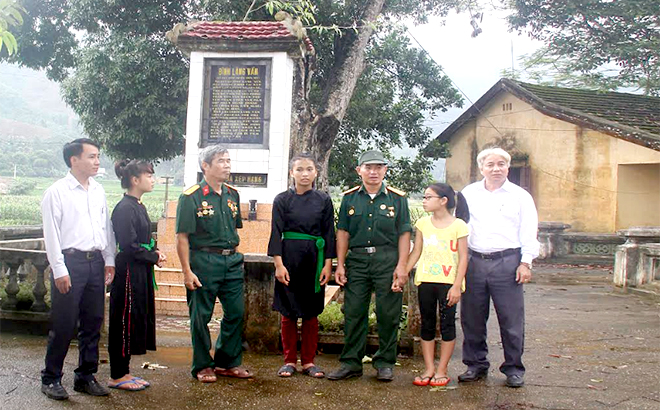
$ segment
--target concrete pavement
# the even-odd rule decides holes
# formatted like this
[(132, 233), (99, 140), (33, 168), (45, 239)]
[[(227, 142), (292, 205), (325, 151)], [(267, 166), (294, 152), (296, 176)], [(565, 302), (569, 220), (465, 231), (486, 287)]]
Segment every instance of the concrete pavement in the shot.
[[(43, 365), (46, 337), (0, 330), (0, 409), (138, 409), (197, 409), (202, 408), (245, 409), (329, 409), (338, 410), (361, 409), (491, 409), (496, 410), (545, 409), (660, 409), (660, 299), (652, 295), (625, 294), (613, 288), (609, 269), (554, 266), (536, 267), (534, 281), (526, 286), (526, 344), (524, 362), (527, 367), (526, 386), (520, 389), (511, 389), (504, 386), (504, 376), (496, 369), (503, 360), (496, 317), (493, 311), (489, 323), (490, 369), (488, 380), (471, 384), (456, 384), (456, 376), (463, 371), (460, 348), (455, 353), (450, 364), (451, 382), (447, 390), (412, 386), (412, 379), (423, 369), (422, 358), (400, 358), (394, 383), (382, 383), (375, 380), (375, 371), (367, 366), (363, 378), (334, 382), (314, 379), (298, 374), (289, 379), (278, 378), (275, 373), (281, 362), (281, 356), (246, 354), (244, 362), (257, 376), (251, 381), (221, 378), (217, 383), (206, 385), (197, 382), (188, 374), (191, 355), (188, 334), (175, 326), (159, 331), (159, 351), (133, 358), (133, 373), (150, 381), (153, 386), (142, 392), (112, 391), (110, 397), (94, 398), (74, 392), (72, 386), (78, 351), (73, 346), (65, 363), (64, 385), (72, 397), (66, 402), (53, 402), (40, 393), (39, 371)], [(321, 354), (316, 363), (329, 372), (338, 366), (336, 354)], [(166, 365), (168, 369), (146, 370), (136, 368), (144, 361)], [(97, 377), (104, 383), (109, 375), (109, 365), (102, 362)], [(459, 329), (457, 347), (462, 342)], [(103, 346), (102, 357), (108, 358)]]

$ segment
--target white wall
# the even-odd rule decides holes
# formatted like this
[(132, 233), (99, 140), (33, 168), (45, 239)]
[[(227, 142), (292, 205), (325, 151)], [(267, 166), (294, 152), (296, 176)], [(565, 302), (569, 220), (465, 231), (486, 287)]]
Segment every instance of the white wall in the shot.
[(195, 184), (199, 170), (198, 157), (202, 121), (204, 80), (204, 60), (224, 58), (272, 58), (271, 74), (270, 123), (268, 149), (252, 149), (230, 148), (229, 152), (232, 160), (232, 173), (247, 173), (268, 174), (267, 188), (238, 187), (243, 203), (255, 198), (259, 203), (271, 203), (277, 194), (287, 189), (288, 164), (290, 140), (290, 127), (294, 63), (286, 52), (271, 52), (245, 53), (229, 52), (225, 53), (207, 52), (192, 52), (190, 59), (190, 72), (186, 135), (184, 180), (186, 187)]

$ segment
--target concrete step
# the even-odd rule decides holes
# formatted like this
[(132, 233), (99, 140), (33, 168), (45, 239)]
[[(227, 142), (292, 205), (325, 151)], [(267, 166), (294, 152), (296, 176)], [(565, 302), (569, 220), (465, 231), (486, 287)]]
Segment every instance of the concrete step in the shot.
[[(175, 316), (189, 316), (189, 311), (186, 299), (184, 298), (156, 296), (155, 299), (155, 305), (156, 315)], [(216, 300), (213, 316), (213, 318), (222, 318), (222, 307), (218, 300)]]

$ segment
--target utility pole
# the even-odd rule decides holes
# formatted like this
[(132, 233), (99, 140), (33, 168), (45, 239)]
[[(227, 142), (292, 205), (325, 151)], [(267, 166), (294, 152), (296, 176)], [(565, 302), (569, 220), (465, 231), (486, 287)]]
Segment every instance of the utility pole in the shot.
[(175, 177), (168, 176), (164, 176), (166, 177), (161, 177), (166, 180), (165, 181), (165, 191), (164, 202), (163, 215), (161, 216), (166, 217), (167, 215), (167, 205), (168, 199), (169, 185), (169, 181)]

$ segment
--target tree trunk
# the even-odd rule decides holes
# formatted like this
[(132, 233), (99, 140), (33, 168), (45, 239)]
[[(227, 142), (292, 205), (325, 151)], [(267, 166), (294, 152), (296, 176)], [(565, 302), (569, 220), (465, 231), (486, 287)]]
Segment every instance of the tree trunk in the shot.
[(321, 167), (316, 185), (325, 191), (328, 187), (328, 163), (332, 147), (354, 92), (358, 80), (366, 65), (365, 52), (374, 29), (369, 24), (374, 23), (382, 10), (385, 0), (372, 0), (366, 2), (359, 20), (362, 26), (357, 32), (349, 31), (345, 32), (342, 37), (337, 36), (336, 41), (334, 64), (324, 90), (319, 113), (312, 112), (308, 99), (314, 62), (309, 58), (299, 60), (296, 67), (293, 95), (291, 134), (291, 156), (304, 152), (309, 152), (315, 157)]

